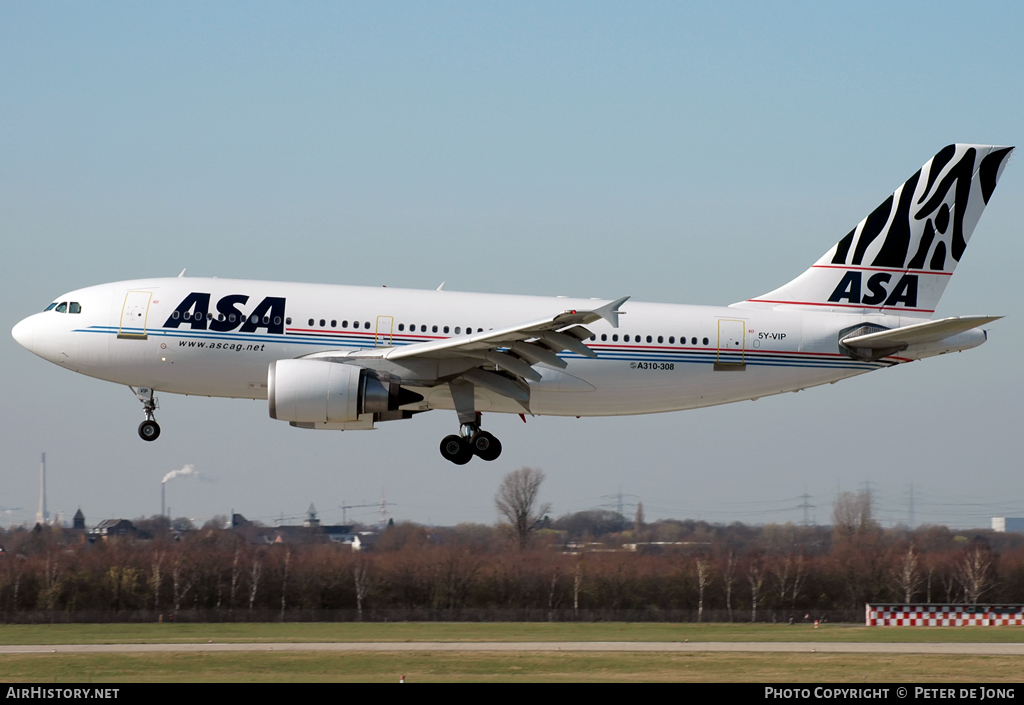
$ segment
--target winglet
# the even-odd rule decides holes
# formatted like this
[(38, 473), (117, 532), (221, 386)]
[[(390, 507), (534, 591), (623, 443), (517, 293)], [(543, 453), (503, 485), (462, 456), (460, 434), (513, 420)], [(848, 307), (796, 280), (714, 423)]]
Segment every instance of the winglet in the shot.
[(186, 274), (187, 268), (183, 268), (183, 269), (179, 274), (177, 278), (184, 278)]
[(627, 312), (618, 312), (618, 308), (631, 298), (630, 296), (625, 296), (601, 307), (593, 310), (593, 312), (606, 320), (611, 324), (613, 328), (619, 328), (618, 316)]

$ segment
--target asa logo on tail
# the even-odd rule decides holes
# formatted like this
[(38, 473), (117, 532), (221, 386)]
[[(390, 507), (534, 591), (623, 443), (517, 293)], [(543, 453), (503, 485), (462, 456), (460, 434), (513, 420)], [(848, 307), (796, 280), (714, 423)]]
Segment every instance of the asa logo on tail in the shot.
[(251, 333), (263, 328), (270, 334), (283, 334), (286, 299), (282, 297), (267, 297), (247, 315), (237, 308), (245, 304), (249, 299), (248, 295), (235, 294), (222, 297), (216, 304), (217, 314), (213, 315), (210, 311), (211, 293), (192, 292), (176, 307), (162, 327), (178, 329), (182, 324), (186, 324), (193, 330), (210, 330), (220, 332), (234, 331), (237, 327), (241, 333)]
[(867, 291), (865, 296), (863, 292), (862, 271), (847, 271), (827, 301), (834, 302), (847, 301), (852, 304), (871, 306), (916, 308), (918, 296), (918, 276), (913, 274), (905, 274), (892, 285), (893, 274), (886, 272), (873, 273), (868, 279), (866, 285)]

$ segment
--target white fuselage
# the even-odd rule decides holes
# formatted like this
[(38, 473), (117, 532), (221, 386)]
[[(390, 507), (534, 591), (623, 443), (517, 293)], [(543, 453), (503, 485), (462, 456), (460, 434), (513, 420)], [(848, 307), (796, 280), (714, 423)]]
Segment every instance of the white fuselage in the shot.
[[(117, 383), (179, 394), (266, 399), (270, 363), (322, 352), (397, 346), (500, 328), (565, 310), (592, 308), (593, 300), (202, 278), (160, 278), (105, 284), (69, 292), (56, 301), (78, 304), (79, 313), (50, 310), (26, 318), (13, 331), (19, 342), (39, 356), (73, 371)], [(539, 415), (597, 416), (654, 413), (729, 403), (833, 382), (879, 368), (981, 344), (985, 334), (978, 330), (872, 362), (853, 360), (839, 349), (839, 332), (867, 322), (893, 328), (923, 320), (895, 315), (657, 304), (631, 301), (624, 305), (618, 329), (603, 320), (586, 325), (594, 337), (582, 341), (598, 354), (596, 360), (565, 351), (559, 356), (569, 364), (563, 371), (540, 363), (541, 382), (531, 382), (530, 412)], [(523, 408), (512, 400), (479, 387), (475, 391), (476, 410), (521, 414)], [(454, 408), (448, 385), (410, 386), (425, 398), (410, 409)]]

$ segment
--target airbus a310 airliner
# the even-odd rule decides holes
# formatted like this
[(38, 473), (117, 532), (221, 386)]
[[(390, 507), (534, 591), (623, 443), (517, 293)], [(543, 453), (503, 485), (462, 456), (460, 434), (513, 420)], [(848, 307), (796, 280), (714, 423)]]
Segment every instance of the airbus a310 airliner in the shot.
[(958, 144), (945, 147), (799, 277), (772, 292), (723, 307), (563, 298), (429, 291), (186, 277), (145, 279), (98, 285), (70, 292), (17, 324), (12, 335), (21, 345), (42, 358), (79, 373), (129, 386), (143, 405), (145, 419), (137, 430), (144, 441), (158, 438), (156, 392), (268, 400), (269, 416), (304, 429), (371, 429), (379, 422), (407, 419), (435, 408), (456, 411), (461, 431), (441, 440), (443, 457), (460, 465), (475, 456), (492, 461), (501, 453), (501, 442), (481, 427), (481, 412), (574, 416), (607, 416), (675, 411), (753, 399), (837, 381), (877, 369), (978, 346), (987, 339), (982, 327), (1000, 316), (977, 315), (930, 319), (1014, 148)]

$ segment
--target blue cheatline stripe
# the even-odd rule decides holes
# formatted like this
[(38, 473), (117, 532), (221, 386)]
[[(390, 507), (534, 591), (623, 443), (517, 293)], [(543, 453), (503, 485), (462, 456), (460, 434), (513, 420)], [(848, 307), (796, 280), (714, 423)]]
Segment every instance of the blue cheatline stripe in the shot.
[[(242, 343), (274, 343), (335, 348), (373, 349), (366, 345), (373, 337), (369, 334), (356, 336), (339, 333), (315, 334), (246, 334), (234, 332), (226, 332), (132, 328), (119, 328), (115, 326), (93, 326), (85, 329), (77, 329), (73, 332), (111, 334), (122, 332), (195, 341), (202, 340)], [(889, 366), (895, 363), (877, 362), (859, 362), (843, 357), (824, 358), (798, 353), (764, 353), (748, 350), (744, 354), (744, 363), (752, 366), (873, 370)], [(720, 359), (717, 349), (695, 350), (649, 350), (642, 348), (627, 349), (619, 347), (609, 350), (594, 346), (598, 361), (651, 362), (689, 364), (712, 364)], [(412, 338), (408, 341), (392, 335), (392, 347), (399, 347), (435, 339)], [(564, 359), (577, 360), (593, 359), (576, 353), (565, 352), (558, 355)], [(732, 359), (740, 354), (730, 351), (727, 355)]]

